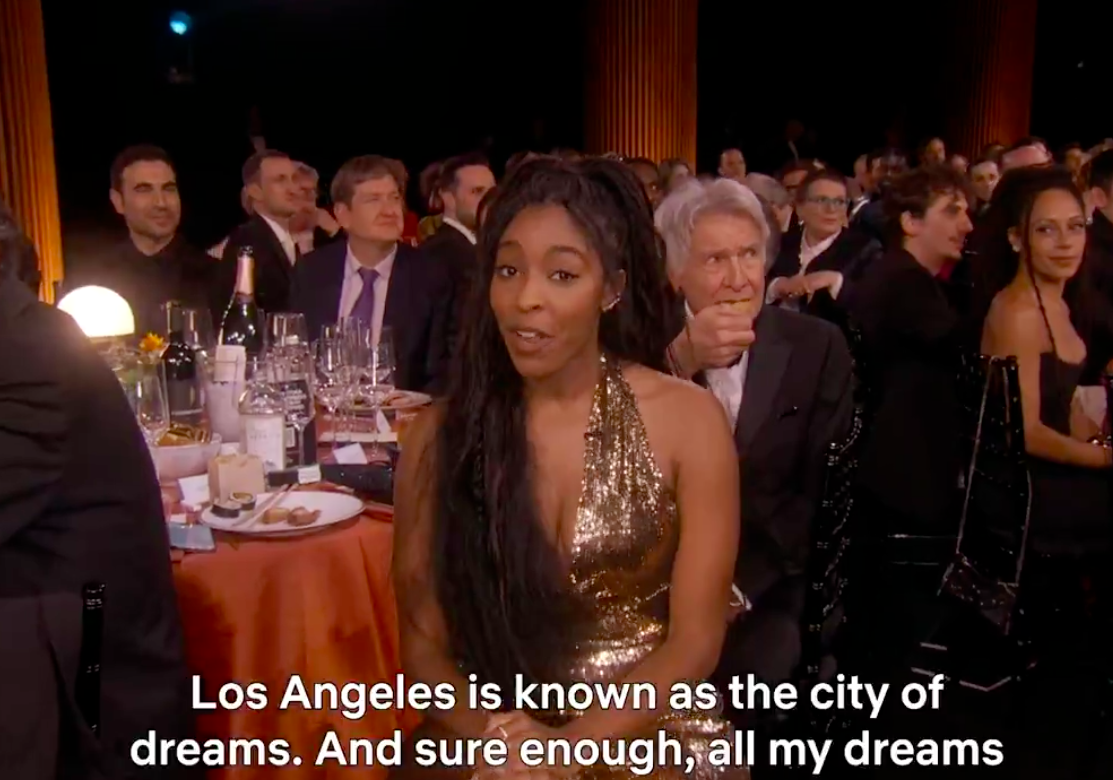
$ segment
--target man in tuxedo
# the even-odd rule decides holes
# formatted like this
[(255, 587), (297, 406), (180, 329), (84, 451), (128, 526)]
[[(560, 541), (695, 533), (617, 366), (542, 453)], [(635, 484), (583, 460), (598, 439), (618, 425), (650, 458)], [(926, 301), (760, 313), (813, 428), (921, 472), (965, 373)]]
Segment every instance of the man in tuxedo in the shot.
[(123, 217), (128, 233), (128, 237), (94, 265), (76, 268), (67, 276), (67, 290), (91, 284), (112, 288), (127, 301), (134, 314), (137, 334), (165, 333), (167, 325), (160, 306), (170, 299), (204, 309), (208, 307), (207, 287), (216, 262), (190, 244), (178, 233), (181, 217), (181, 202), (174, 165), (165, 150), (152, 146), (133, 146), (122, 151), (111, 165), (109, 197), (116, 212)]
[[(129, 756), (132, 743), (153, 729), (161, 739), (189, 739), (192, 729), (188, 679), (159, 486), (148, 450), (119, 382), (72, 319), (62, 312), (40, 302), (16, 274), (13, 262), (19, 258), (18, 231), (0, 208), (0, 623), (4, 636), (0, 680), (0, 759), (3, 777), (132, 778), (197, 777), (198, 771), (179, 767), (135, 768)], [(94, 735), (79, 705), (87, 701), (77, 685), (82, 636), (82, 589), (92, 583), (104, 585), (98, 735)]]
[(478, 227), (478, 206), (487, 192), (494, 188), (496, 181), (486, 159), (477, 153), (450, 158), (443, 164), (435, 189), (435, 194), (443, 206), (442, 224), (434, 234), (422, 244), (423, 250), (447, 267), (455, 278), (468, 277), (476, 264), (476, 234)]
[(789, 678), (800, 656), (799, 622), (802, 610), (811, 527), (821, 498), (822, 467), (828, 445), (846, 436), (852, 414), (851, 363), (848, 347), (838, 329), (821, 320), (765, 304), (765, 258), (769, 229), (757, 197), (744, 186), (726, 178), (690, 186), (666, 198), (657, 213), (657, 224), (666, 242), (670, 279), (684, 297), (686, 321), (675, 325), (679, 332), (670, 351), (676, 372), (706, 385), (720, 401), (735, 434), (741, 472), (741, 498), (745, 540), (737, 562), (735, 584), (753, 606), (752, 611), (731, 625), (716, 679), (753, 672), (771, 683)]
[(466, 303), (472, 289), (472, 283), (477, 263), (476, 245), (479, 220), (478, 208), (485, 195), (495, 187), (495, 178), (485, 158), (477, 153), (450, 158), (442, 166), (435, 187), (435, 196), (443, 207), (441, 227), (421, 246), (422, 250), (445, 268), (452, 279), (453, 333), (458, 332)]
[(244, 190), (251, 207), (251, 218), (232, 232), (225, 246), (211, 294), (211, 305), (218, 324), (233, 293), (238, 255), (245, 248), (251, 248), (255, 263), (255, 297), (257, 305), (266, 312), (289, 311), (290, 285), (294, 267), (301, 255), (290, 229), (290, 221), (298, 211), (302, 198), (296, 181), (297, 165), (284, 153), (272, 150), (263, 150), (251, 156), (244, 165), (242, 172)]
[(348, 160), (337, 173), (330, 188), (337, 221), (347, 234), (347, 241), (331, 243), (304, 258), (295, 270), (292, 294), (292, 309), (305, 315), (311, 338), (316, 338), (322, 327), (350, 317), (360, 319), (370, 327), (376, 344), (388, 329), (392, 338), (396, 364), (396, 384), (399, 388), (434, 393), (444, 388), (452, 314), (453, 280), (449, 269), (432, 256), (400, 243), (403, 226), (402, 184), (406, 176), (400, 162), (371, 154)]

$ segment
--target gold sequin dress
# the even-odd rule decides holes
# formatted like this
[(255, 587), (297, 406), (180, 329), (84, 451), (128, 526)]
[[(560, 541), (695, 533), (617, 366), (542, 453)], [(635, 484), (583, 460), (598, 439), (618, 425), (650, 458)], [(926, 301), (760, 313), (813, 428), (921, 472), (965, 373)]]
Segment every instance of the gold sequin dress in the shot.
[[(595, 392), (585, 445), (583, 481), (572, 548), (570, 586), (575, 597), (583, 607), (581, 625), (569, 627), (575, 648), (565, 666), (562, 682), (619, 682), (663, 644), (668, 633), (670, 582), (679, 539), (679, 511), (651, 450), (636, 400), (618, 365), (604, 359), (604, 374)], [(694, 758), (693, 778), (747, 778), (745, 767), (713, 767), (706, 761), (710, 743), (718, 738), (733, 741), (733, 730), (717, 711), (669, 711), (636, 737), (653, 737), (660, 729), (679, 740), (687, 756)], [(581, 777), (633, 777), (628, 771), (598, 766), (580, 771)], [(658, 701), (667, 707), (669, 691), (658, 691)], [(672, 774), (661, 768), (654, 776)]]
[[(570, 652), (551, 679), (562, 684), (619, 682), (665, 642), (668, 630), (670, 582), (679, 539), (678, 508), (651, 451), (636, 400), (619, 367), (605, 358), (603, 376), (595, 391), (586, 439), (582, 487), (573, 539), (569, 587), (580, 607), (575, 625), (569, 625)], [(743, 780), (750, 776), (743, 766), (712, 767), (706, 759), (712, 740), (734, 740), (733, 728), (717, 711), (668, 711), (634, 738), (654, 738), (662, 730), (679, 741), (685, 756), (693, 759), (693, 770), (685, 776), (682, 768), (660, 767), (653, 777), (689, 777), (698, 780)], [(629, 768), (598, 765), (578, 769), (578, 778), (635, 778)], [(541, 721), (557, 726), (580, 714), (573, 710), (531, 713)], [(658, 704), (668, 707), (669, 690), (658, 691)], [(460, 780), (469, 777), (469, 770), (460, 773)]]

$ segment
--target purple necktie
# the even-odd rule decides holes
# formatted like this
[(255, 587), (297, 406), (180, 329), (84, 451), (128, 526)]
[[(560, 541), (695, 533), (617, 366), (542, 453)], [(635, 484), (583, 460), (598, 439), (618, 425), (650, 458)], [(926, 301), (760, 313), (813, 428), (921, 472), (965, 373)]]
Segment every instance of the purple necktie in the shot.
[(350, 316), (361, 321), (370, 328), (373, 324), (375, 306), (374, 283), (379, 273), (371, 268), (360, 268), (358, 272), (362, 280), (362, 290), (352, 309)]

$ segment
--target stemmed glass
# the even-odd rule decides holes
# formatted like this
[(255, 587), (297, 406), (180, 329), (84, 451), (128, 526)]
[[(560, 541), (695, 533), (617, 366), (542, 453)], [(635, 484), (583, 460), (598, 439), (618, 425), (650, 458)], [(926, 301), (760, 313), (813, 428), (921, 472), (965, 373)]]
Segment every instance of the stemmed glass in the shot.
[(211, 315), (208, 310), (193, 308), (183, 308), (181, 312), (183, 339), (186, 345), (201, 355), (210, 355), (215, 345), (215, 340)]
[(160, 365), (150, 366), (141, 365), (136, 367), (130, 375), (119, 379), (140, 428), (153, 457), (154, 450), (170, 428), (170, 414)]
[(276, 381), (285, 396), (286, 422), (294, 430), (297, 453), (295, 465), (301, 466), (305, 457), (304, 434), (306, 428), (315, 417), (314, 389), (314, 356), (308, 343), (277, 348), (270, 354)]
[(267, 349), (273, 349), (309, 345), (305, 316), (299, 313), (279, 312), (270, 314), (267, 318)]
[(332, 450), (336, 450), (340, 434), (339, 411), (351, 398), (351, 377), (350, 350), (344, 340), (321, 338), (316, 345), (314, 394), (328, 412), (332, 420), (333, 431)]
[[(368, 347), (367, 360), (360, 372), (358, 394), (362, 401), (372, 407), (376, 432), (383, 406), (395, 389), (395, 363), (393, 345), (389, 330), (385, 328), (378, 343)], [(378, 436), (375, 436), (371, 455), (381, 458), (385, 453), (380, 445)]]

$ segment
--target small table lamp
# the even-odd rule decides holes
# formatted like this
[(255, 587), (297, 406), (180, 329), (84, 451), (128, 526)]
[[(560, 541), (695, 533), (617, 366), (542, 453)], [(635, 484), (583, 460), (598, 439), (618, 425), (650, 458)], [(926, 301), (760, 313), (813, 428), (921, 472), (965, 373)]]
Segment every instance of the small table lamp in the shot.
[(93, 340), (122, 338), (134, 334), (135, 330), (134, 316), (129, 305), (125, 299), (113, 290), (97, 286), (87, 286), (76, 289), (65, 295), (58, 304), (58, 308), (71, 316), (86, 335)]

